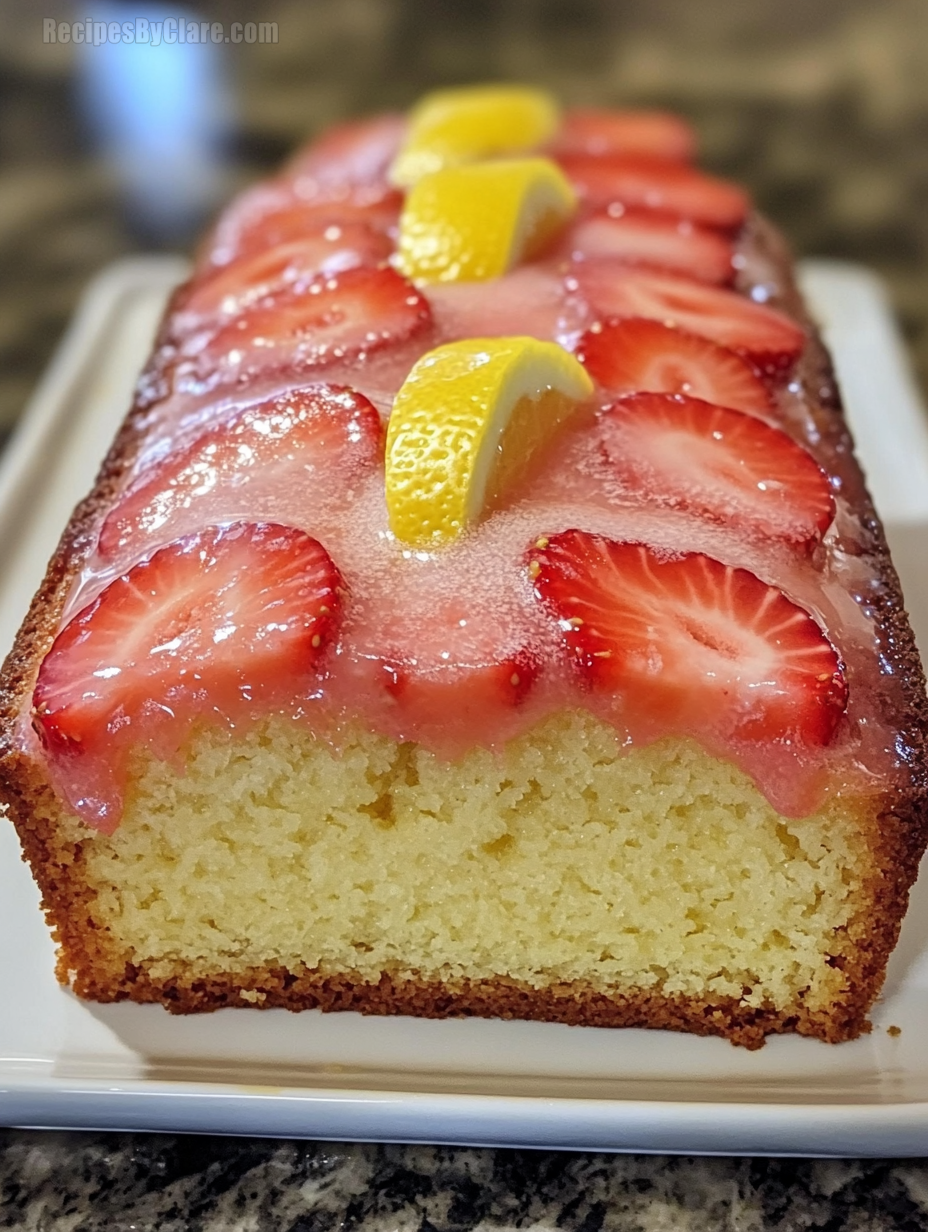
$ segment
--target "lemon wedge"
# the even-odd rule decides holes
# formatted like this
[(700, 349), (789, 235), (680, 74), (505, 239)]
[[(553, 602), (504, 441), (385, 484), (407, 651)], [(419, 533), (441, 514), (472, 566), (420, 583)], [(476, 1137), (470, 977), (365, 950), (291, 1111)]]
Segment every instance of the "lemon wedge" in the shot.
[(526, 87), (491, 85), (444, 90), (426, 95), (411, 112), (406, 140), (391, 166), (390, 177), (397, 186), (408, 187), (424, 175), (448, 166), (470, 161), (531, 151), (550, 139), (556, 133), (560, 120), (559, 109), (553, 97), (543, 91)]
[(540, 157), (471, 164), (439, 171), (422, 178), (407, 195), (400, 221), (397, 263), (405, 276), (425, 282), (482, 281), (497, 277), (520, 262), (538, 255), (570, 218), (576, 207), (576, 196), (563, 174), (553, 162)]
[(527, 469), (533, 456), (593, 393), (593, 385), (583, 366), (559, 345), (527, 337), (500, 337), (453, 342), (439, 347), (420, 358), (396, 396), (388, 428), (386, 451), (386, 496), (391, 530), (401, 542), (437, 547), (452, 540), (482, 515), (496, 508)]

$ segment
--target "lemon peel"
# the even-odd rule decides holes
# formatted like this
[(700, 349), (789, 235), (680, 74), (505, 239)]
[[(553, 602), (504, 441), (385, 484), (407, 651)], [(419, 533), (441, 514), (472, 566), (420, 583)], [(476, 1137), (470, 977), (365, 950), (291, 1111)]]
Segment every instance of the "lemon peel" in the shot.
[(499, 506), (528, 468), (533, 457), (592, 394), (594, 385), (582, 365), (559, 345), (524, 336), (465, 340), (442, 345), (419, 359), (395, 399), (387, 434), (385, 488), (391, 531), (404, 543), (438, 547), (453, 540), (484, 514)]
[(425, 96), (411, 112), (406, 139), (390, 168), (390, 178), (398, 187), (409, 187), (426, 174), (464, 162), (533, 151), (554, 136), (560, 124), (560, 110), (553, 96), (542, 90), (512, 85), (485, 85), (438, 91)]
[(576, 195), (558, 166), (546, 158), (527, 158), (478, 163), (443, 170), (422, 178), (408, 194), (400, 220), (397, 265), (406, 276), (423, 282), (482, 281), (497, 277), (520, 262), (537, 256), (554, 238), (576, 210)]

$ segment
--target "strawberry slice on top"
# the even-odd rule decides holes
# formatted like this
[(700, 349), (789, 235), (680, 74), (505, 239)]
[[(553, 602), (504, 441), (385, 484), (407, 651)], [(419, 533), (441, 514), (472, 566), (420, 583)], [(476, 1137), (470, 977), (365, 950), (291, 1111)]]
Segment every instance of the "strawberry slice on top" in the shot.
[(313, 234), (241, 257), (224, 266), (206, 267), (200, 276), (195, 277), (182, 301), (177, 302), (177, 313), (183, 326), (188, 329), (200, 327), (203, 322), (222, 317), (230, 317), (250, 306), (286, 292), (301, 293), (318, 275), (333, 275), (357, 266), (375, 266), (386, 260), (394, 249), (390, 238), (363, 223), (350, 222), (337, 225), (333, 224)]
[(68, 799), (86, 821), (108, 831), (118, 823), (129, 747), (147, 748), (158, 757), (173, 756), (199, 721), (238, 723), (274, 708), (288, 706), (318, 686), (318, 671), (337, 630), (343, 586), (337, 569), (322, 545), (298, 529), (281, 525), (242, 522), (205, 529), (167, 545), (117, 579), (63, 628), (42, 663), (34, 693), (34, 726), (55, 764), (67, 763)]
[(637, 393), (617, 401), (599, 417), (598, 428), (604, 458), (624, 493), (651, 503), (685, 511), (756, 538), (782, 542), (810, 552), (834, 519), (835, 504), (828, 478), (811, 456), (784, 432), (752, 416), (682, 395)]
[(560, 130), (552, 145), (552, 151), (557, 154), (610, 155), (640, 155), (685, 163), (695, 155), (696, 136), (688, 124), (675, 115), (657, 111), (630, 111), (576, 108), (568, 110), (564, 116)]
[(335, 191), (327, 194), (300, 195), (290, 181), (275, 180), (259, 184), (239, 197), (222, 215), (203, 249), (198, 266), (199, 270), (221, 267), (242, 256), (262, 253), (279, 245), (301, 240), (335, 226), (363, 225), (383, 234), (392, 234), (397, 226), (403, 198), (397, 190), (385, 188)]
[(732, 243), (716, 231), (687, 222), (665, 217), (649, 211), (628, 209), (616, 214), (603, 213), (579, 221), (566, 235), (562, 246), (576, 259), (615, 258), (629, 264), (650, 266), (710, 283), (731, 283), (734, 274)]
[(289, 292), (245, 309), (204, 339), (196, 336), (177, 367), (177, 388), (196, 394), (224, 385), (249, 382), (287, 368), (300, 372), (345, 359), (362, 359), (371, 353), (400, 343), (427, 329), (431, 322), (430, 304), (414, 285), (390, 267), (360, 267), (312, 279), (300, 293)]
[[(508, 722), (518, 725), (517, 710), (530, 692), (538, 675), (538, 659), (527, 646), (504, 653), (452, 658), (453, 636), (441, 637), (447, 623), (440, 613), (429, 631), (429, 643), (422, 642), (414, 657), (402, 659), (387, 656), (378, 661), (382, 684), (394, 704), (390, 725), (399, 739), (414, 738), (432, 750), (454, 758), (466, 750), (474, 736), (489, 730), (506, 732)], [(442, 653), (448, 655), (449, 662), (442, 659)], [(445, 650), (435, 652), (441, 643)]]
[(308, 526), (327, 525), (347, 517), (358, 479), (381, 465), (384, 451), (383, 430), (378, 412), (365, 396), (350, 389), (316, 384), (256, 403), (214, 424), (186, 446), (175, 450), (145, 470), (120, 494), (101, 527), (96, 551), (108, 561), (155, 542), (165, 542), (209, 523), (256, 517)]
[(367, 185), (385, 182), (388, 169), (399, 149), (407, 128), (406, 117), (395, 114), (386, 114), (367, 119), (339, 124), (327, 129), (324, 134), (296, 153), (287, 164), (285, 174), (295, 179), (312, 179), (322, 188), (345, 185)]
[(544, 616), (528, 608), (518, 561), (509, 541), (490, 543), (477, 536), (420, 561), (392, 554), (391, 572), (380, 576), (387, 581), (359, 578), (353, 590), (351, 622), (345, 633), (346, 652), (340, 659), (353, 674), (352, 705), (359, 696), (366, 700), (364, 711), (377, 728), (399, 741), (415, 740), (443, 759), (455, 760), (477, 745), (490, 741), (496, 746), (523, 729), (533, 702), (540, 661), (536, 646), (539, 631), (545, 633)]
[(639, 156), (600, 156), (567, 154), (558, 157), (558, 161), (581, 200), (590, 211), (607, 210), (618, 206), (646, 208), (709, 227), (733, 231), (744, 222), (750, 204), (748, 196), (740, 187), (683, 164)]
[(780, 373), (796, 360), (803, 350), (806, 339), (802, 328), (782, 312), (755, 302), (733, 291), (699, 283), (687, 278), (635, 269), (614, 260), (600, 260), (577, 263), (573, 275), (580, 294), (600, 318), (644, 317), (687, 330), (745, 355), (756, 366), (771, 373)]
[(618, 395), (641, 391), (672, 394), (683, 394), (766, 418), (776, 417), (776, 410), (767, 387), (747, 361), (735, 352), (698, 335), (653, 319), (629, 317), (609, 319), (592, 327), (581, 338), (574, 352), (594, 379), (605, 389)]
[(689, 734), (715, 748), (729, 741), (825, 746), (832, 740), (847, 703), (847, 688), (838, 655), (814, 619), (780, 591), (744, 569), (733, 568), (700, 553), (669, 555), (638, 543), (619, 542), (577, 529), (540, 539), (529, 553), (529, 571), (538, 597), (558, 623), (568, 654), (592, 691), (613, 695), (618, 715), (632, 727), (651, 734)]

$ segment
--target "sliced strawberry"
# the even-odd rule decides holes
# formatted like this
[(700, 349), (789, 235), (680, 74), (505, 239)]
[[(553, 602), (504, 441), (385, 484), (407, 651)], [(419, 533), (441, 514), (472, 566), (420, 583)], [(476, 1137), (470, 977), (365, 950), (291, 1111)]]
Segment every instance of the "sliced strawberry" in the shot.
[(706, 738), (713, 747), (726, 740), (824, 745), (830, 741), (847, 703), (847, 688), (837, 654), (811, 615), (745, 569), (732, 568), (698, 552), (669, 556), (642, 544), (618, 542), (577, 530), (569, 530), (537, 544), (530, 552), (530, 568), (537, 594), (560, 624), (567, 651), (592, 689), (616, 694), (621, 715), (631, 724), (643, 724), (649, 731), (680, 732)]
[(389, 167), (401, 144), (407, 125), (404, 116), (388, 114), (362, 120), (349, 122), (329, 127), (323, 135), (295, 154), (288, 164), (285, 173), (295, 179), (311, 178), (321, 185), (367, 185), (384, 181)]
[(571, 109), (566, 112), (559, 132), (551, 147), (556, 154), (613, 155), (641, 155), (681, 162), (689, 161), (695, 153), (696, 137), (689, 125), (675, 115), (656, 111), (618, 111), (594, 109)]
[(211, 527), (166, 546), (113, 582), (63, 629), (43, 662), (34, 693), (34, 725), (55, 763), (66, 763), (71, 802), (86, 819), (109, 831), (118, 823), (125, 770), (131, 748), (148, 749), (158, 756), (169, 756), (180, 747), (198, 721), (236, 723), (272, 708), (289, 705), (317, 687), (320, 661), (336, 632), (342, 585), (338, 571), (322, 545), (299, 530), (279, 525), (242, 522), (223, 527)]
[(206, 245), (200, 266), (225, 265), (240, 256), (263, 252), (268, 249), (316, 235), (330, 226), (363, 225), (387, 235), (397, 226), (403, 195), (393, 189), (347, 190), (319, 195), (301, 196), (291, 182), (278, 180), (262, 183), (242, 195), (224, 212)]
[(755, 365), (772, 372), (786, 368), (799, 356), (805, 344), (805, 334), (799, 325), (779, 311), (756, 303), (735, 292), (670, 275), (631, 269), (617, 261), (603, 260), (578, 263), (575, 274), (578, 290), (600, 317), (644, 317), (682, 328), (746, 355)]
[(384, 686), (397, 704), (397, 723), (400, 730), (413, 732), (427, 745), (457, 751), (449, 742), (448, 726), (471, 732), (499, 722), (496, 716), (519, 706), (531, 690), (538, 673), (537, 659), (528, 649), (502, 656), (470, 659), (466, 662), (447, 662), (419, 652), (414, 660), (385, 659), (381, 665)]
[(398, 224), (401, 199), (398, 193), (392, 192), (374, 201), (358, 203), (339, 199), (301, 203), (267, 214), (242, 231), (239, 238), (239, 247), (241, 252), (255, 252), (280, 244), (314, 235), (330, 227), (345, 227), (360, 224), (385, 235)]
[(775, 409), (767, 388), (749, 364), (738, 354), (705, 338), (654, 320), (630, 317), (610, 320), (594, 326), (583, 335), (576, 349), (576, 355), (598, 383), (611, 392), (622, 394), (643, 391), (688, 395), (764, 417), (774, 416)]
[(386, 259), (393, 250), (392, 240), (362, 223), (332, 224), (310, 236), (243, 256), (222, 267), (207, 267), (203, 274), (194, 280), (179, 309), (190, 324), (219, 316), (231, 316), (251, 305), (286, 291), (301, 292), (318, 274), (335, 274), (350, 268), (377, 265)]
[(97, 550), (106, 560), (125, 555), (137, 546), (171, 540), (208, 523), (258, 517), (314, 526), (346, 516), (346, 500), (359, 476), (377, 467), (383, 459), (383, 430), (377, 410), (364, 396), (349, 389), (320, 385), (297, 390), (253, 405), (212, 426), (184, 448), (171, 453), (144, 471), (121, 495), (102, 525)]
[(576, 259), (615, 258), (625, 263), (651, 266), (706, 282), (723, 284), (731, 281), (734, 273), (731, 242), (716, 231), (645, 210), (627, 210), (615, 216), (606, 213), (582, 220), (569, 231), (563, 245)]
[(179, 387), (198, 392), (204, 382), (210, 388), (236, 382), (246, 382), (287, 367), (300, 372), (347, 358), (358, 358), (406, 340), (427, 328), (432, 318), (427, 300), (413, 285), (390, 267), (360, 268), (314, 279), (299, 293), (292, 291), (276, 297), (273, 302), (248, 307), (204, 340), (196, 339), (178, 370)]
[(599, 210), (615, 207), (645, 207), (707, 226), (731, 230), (737, 228), (744, 220), (750, 204), (747, 194), (738, 186), (685, 165), (653, 158), (608, 156), (564, 155), (557, 160), (580, 197), (590, 209)]
[(833, 520), (835, 507), (829, 481), (814, 459), (785, 433), (752, 416), (682, 395), (639, 393), (622, 398), (599, 417), (598, 426), (604, 456), (624, 492), (652, 503), (683, 510), (762, 539), (779, 540), (811, 551)]
[(405, 561), (401, 582), (365, 589), (352, 608), (351, 656), (361, 672), (360, 687), (352, 693), (369, 698), (369, 711), (395, 740), (414, 739), (446, 759), (456, 759), (488, 734), (495, 743), (511, 737), (523, 722), (522, 705), (528, 698), (538, 673), (538, 659), (529, 646), (532, 635), (520, 610), (525, 600), (518, 571), (507, 565), (497, 570), (492, 585), (486, 582), (488, 564), (485, 547), (447, 553), (420, 568), (415, 561)]

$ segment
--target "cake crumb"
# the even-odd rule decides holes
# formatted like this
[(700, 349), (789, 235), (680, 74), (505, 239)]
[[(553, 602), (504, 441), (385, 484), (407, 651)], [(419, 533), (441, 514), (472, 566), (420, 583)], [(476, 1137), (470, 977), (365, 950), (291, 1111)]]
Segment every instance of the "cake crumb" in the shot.
[[(122, 824), (112, 836), (86, 838), (76, 826), (90, 885), (101, 887), (100, 920), (156, 979), (197, 979), (222, 972), (242, 1008), (280, 1004), (287, 990), (264, 973), (326, 968), (332, 980), (378, 986), (387, 971), (402, 979), (507, 979), (533, 989), (576, 982), (606, 990), (612, 1000), (654, 993), (676, 1000), (712, 998), (718, 1030), (729, 1031), (731, 1006), (747, 998), (736, 1013), (763, 1021), (769, 1009), (803, 1004), (827, 1012), (845, 975), (822, 962), (846, 927), (866, 867), (853, 818), (836, 823), (835, 804), (799, 823), (779, 816), (741, 770), (676, 737), (625, 750), (612, 727), (589, 713), (567, 711), (548, 716), (497, 753), (477, 747), (452, 764), (381, 735), (345, 727), (337, 754), (297, 721), (274, 715), (245, 733), (203, 732), (192, 742), (180, 777), (168, 762), (144, 761)], [(684, 889), (666, 894), (668, 876)]]
[(890, 1036), (894, 1038), (899, 1037), (902, 1033), (901, 1028), (895, 1025), (891, 1025), (886, 1029), (886, 1033)]

